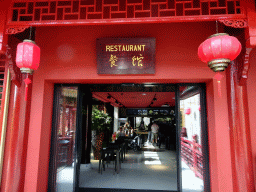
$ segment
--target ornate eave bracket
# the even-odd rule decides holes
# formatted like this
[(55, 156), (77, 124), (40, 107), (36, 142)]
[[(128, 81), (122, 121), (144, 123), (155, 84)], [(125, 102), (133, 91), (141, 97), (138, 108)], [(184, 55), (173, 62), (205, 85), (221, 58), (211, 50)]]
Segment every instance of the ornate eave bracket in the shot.
[(15, 34), (20, 33), (24, 31), (31, 26), (7, 26), (6, 33), (7, 34), (12, 35), (10, 34)]
[(240, 85), (245, 85), (247, 81), (248, 77), (249, 70), (250, 64), (250, 54), (252, 51), (256, 46), (256, 19), (255, 21), (256, 16), (256, 12), (252, 11), (254, 12), (250, 12), (247, 14), (248, 22), (248, 27), (246, 27), (245, 32), (245, 41), (246, 39), (245, 45), (245, 49), (243, 57), (243, 61), (238, 69), (239, 73), (238, 74), (238, 81)]
[(256, 19), (256, 13), (249, 13), (248, 15), (248, 19), (241, 19), (235, 20), (237, 19), (225, 20), (219, 20), (219, 22), (220, 22), (227, 26), (235, 28), (245, 28), (245, 39), (246, 41), (244, 49), (245, 50), (241, 52), (245, 55), (243, 55), (241, 56), (241, 60), (238, 61), (242, 62), (238, 64), (237, 77), (237, 78), (239, 85), (243, 85), (246, 84), (248, 77), (249, 70), (250, 64), (250, 54), (252, 50), (256, 45), (256, 33), (255, 26), (256, 28), (256, 23), (254, 20), (255, 17)]
[(11, 77), (12, 82), (17, 86), (20, 87), (21, 85), (21, 74), (20, 70), (15, 64), (13, 61), (12, 55), (11, 53), (11, 49), (8, 45), (7, 47), (6, 56), (7, 61), (7, 65), (10, 71)]
[(234, 28), (244, 28), (248, 27), (248, 21), (245, 19), (230, 19), (226, 20), (219, 20), (219, 22), (220, 22), (227, 26)]

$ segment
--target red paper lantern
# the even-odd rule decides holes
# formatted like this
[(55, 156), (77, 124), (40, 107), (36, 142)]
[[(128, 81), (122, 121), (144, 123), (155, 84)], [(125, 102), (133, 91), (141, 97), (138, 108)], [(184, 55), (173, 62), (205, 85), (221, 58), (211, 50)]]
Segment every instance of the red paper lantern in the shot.
[(28, 73), (32, 74), (34, 70), (37, 70), (39, 66), (40, 58), (40, 48), (36, 45), (34, 41), (25, 39), (22, 43), (19, 43), (17, 47), (16, 62), (17, 67), (19, 67), (22, 73)]
[(191, 109), (190, 108), (186, 108), (185, 110), (185, 114), (189, 115), (191, 113)]
[(233, 60), (240, 54), (241, 50), (241, 44), (236, 37), (230, 36), (228, 34), (224, 33), (218, 33), (211, 36), (200, 45), (198, 49), (198, 55), (201, 60), (206, 63), (208, 63), (208, 65), (212, 70), (216, 72), (219, 71), (223, 71), (227, 68), (229, 63)]

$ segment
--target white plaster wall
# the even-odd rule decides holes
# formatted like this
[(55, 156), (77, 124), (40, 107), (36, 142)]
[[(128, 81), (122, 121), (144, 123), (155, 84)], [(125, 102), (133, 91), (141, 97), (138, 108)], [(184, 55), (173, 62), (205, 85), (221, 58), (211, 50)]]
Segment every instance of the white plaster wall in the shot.
[(192, 141), (193, 140), (192, 137), (195, 133), (196, 134), (198, 135), (198, 141), (200, 145), (201, 143), (201, 119), (199, 107), (200, 105), (200, 95), (198, 94), (194, 96), (193, 96), (182, 101), (183, 102), (181, 106), (184, 108), (184, 113), (187, 108), (189, 108), (191, 109), (191, 113), (189, 115), (185, 114), (184, 116), (185, 118), (184, 123), (185, 121), (185, 126), (187, 129), (187, 131), (188, 139)]
[(119, 112), (119, 108), (118, 107), (114, 107), (114, 127), (113, 131), (116, 132), (117, 132), (118, 128), (118, 124)]

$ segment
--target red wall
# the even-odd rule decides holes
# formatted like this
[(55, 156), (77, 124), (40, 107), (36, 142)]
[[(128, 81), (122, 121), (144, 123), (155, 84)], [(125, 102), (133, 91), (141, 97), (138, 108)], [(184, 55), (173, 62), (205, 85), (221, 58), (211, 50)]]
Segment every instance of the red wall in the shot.
[[(29, 137), (25, 185), (25, 192), (46, 191), (47, 181), (51, 125), (51, 116), (53, 101), (53, 83), (115, 83), (134, 82), (138, 83), (143, 82), (180, 83), (181, 82), (206, 82), (207, 88), (207, 101), (209, 129), (210, 161), (211, 182), (212, 191), (232, 191), (232, 180), (229, 133), (225, 78), (223, 78), (222, 85), (222, 97), (218, 96), (218, 91), (217, 84), (213, 79), (214, 73), (203, 63), (198, 58), (197, 53), (197, 49), (200, 43), (204, 41), (208, 36), (215, 32), (215, 22), (209, 23), (194, 23), (142, 24), (107, 25), (64, 27), (41, 27), (37, 29), (36, 34), (37, 37), (36, 42), (41, 48), (41, 61), (39, 69), (34, 74), (34, 78)], [(156, 54), (155, 75), (97, 75), (96, 60), (96, 38), (101, 38), (104, 37), (156, 37)]]
[(255, 49), (251, 51), (250, 58), (250, 67), (249, 71), (247, 84), (248, 96), (249, 113), (250, 125), (251, 135), (252, 149), (253, 163), (253, 167), (250, 168), (254, 170), (254, 174), (255, 184), (256, 182), (256, 140), (256, 120), (255, 116), (256, 108), (256, 104), (255, 100), (256, 96), (256, 51)]

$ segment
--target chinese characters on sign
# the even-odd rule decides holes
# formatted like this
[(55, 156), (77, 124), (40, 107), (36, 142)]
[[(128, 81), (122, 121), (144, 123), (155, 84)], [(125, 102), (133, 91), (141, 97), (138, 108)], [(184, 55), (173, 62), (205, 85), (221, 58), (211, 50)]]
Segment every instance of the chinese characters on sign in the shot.
[(111, 67), (116, 66), (118, 65), (116, 65), (117, 57), (116, 56), (111, 54), (109, 61), (110, 61)]
[(155, 38), (136, 38), (128, 39), (126, 38), (122, 39), (118, 39), (104, 38), (102, 39), (97, 39), (97, 62), (98, 74), (154, 74), (155, 56)]
[(135, 61), (138, 61), (138, 66), (143, 66), (142, 61), (144, 58), (141, 53), (140, 56), (140, 57), (133, 56), (132, 58), (133, 62), (132, 61), (133, 66), (137, 66), (136, 65)]

